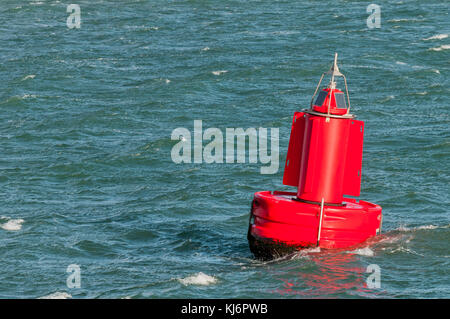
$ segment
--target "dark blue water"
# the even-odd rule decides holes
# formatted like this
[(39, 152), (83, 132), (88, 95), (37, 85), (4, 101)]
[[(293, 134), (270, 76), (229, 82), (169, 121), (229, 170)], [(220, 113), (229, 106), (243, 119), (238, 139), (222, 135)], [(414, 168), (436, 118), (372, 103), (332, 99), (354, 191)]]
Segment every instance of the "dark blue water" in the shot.
[[(247, 297), (282, 298), (449, 298), (450, 121), (449, 114), (450, 25), (448, 1), (381, 1), (381, 28), (367, 28), (367, 1), (113, 1), (75, 1), (81, 7), (81, 28), (67, 28), (67, 4), (60, 1), (2, 1), (0, 12), (0, 298), (66, 297), (81, 298), (243, 298)], [(264, 190), (294, 190), (281, 184), (293, 112), (307, 107), (320, 75), (330, 67), (335, 52), (339, 53), (340, 70), (347, 76), (353, 113), (366, 123), (361, 198), (383, 206), (383, 235), (348, 251), (304, 251), (293, 258), (263, 263), (252, 258), (246, 238), (249, 208), (254, 192)], [(193, 131), (194, 120), (203, 120), (203, 128), (280, 128), (280, 167), (274, 175), (260, 175), (261, 163), (174, 164), (171, 157), (173, 130), (181, 126)], [(373, 263), (380, 267), (381, 288), (367, 288), (367, 267)], [(67, 286), (67, 267), (73, 263), (80, 267), (80, 289)]]

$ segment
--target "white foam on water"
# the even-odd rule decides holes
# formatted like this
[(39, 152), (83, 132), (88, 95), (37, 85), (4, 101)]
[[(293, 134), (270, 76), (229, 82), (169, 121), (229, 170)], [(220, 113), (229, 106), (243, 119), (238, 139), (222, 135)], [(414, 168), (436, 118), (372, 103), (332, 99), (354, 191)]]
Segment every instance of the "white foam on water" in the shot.
[(397, 231), (406, 232), (411, 230), (411, 228), (409, 228), (404, 225), (401, 225), (396, 229)]
[(449, 228), (450, 226), (450, 225), (445, 225), (441, 226), (435, 225), (425, 225), (414, 227), (408, 227), (404, 225), (400, 225), (396, 230), (402, 232), (412, 232), (418, 230), (432, 230), (442, 228), (440, 229)]
[(427, 225), (423, 226), (420, 226), (415, 229), (424, 230), (430, 230), (439, 228), (438, 226), (432, 225)]
[(3, 229), (9, 231), (17, 231), (21, 229), (22, 227), (22, 223), (25, 221), (22, 219), (10, 219), (5, 223), (0, 226)]
[(57, 292), (41, 297), (37, 298), (39, 299), (67, 299), (72, 298), (72, 296), (66, 292)]
[(439, 35), (435, 35), (428, 38), (427, 38), (422, 39), (425, 41), (432, 40), (439, 40), (447, 38), (450, 35), (446, 34), (437, 34)]
[(395, 97), (394, 95), (390, 95), (388, 96), (382, 100), (381, 99), (380, 103), (384, 103), (389, 101), (395, 98)]
[(208, 51), (211, 49), (207, 46), (201, 49), (203, 51)]
[(439, 51), (446, 50), (450, 49), (450, 45), (441, 45), (440, 47), (432, 48), (428, 49), (434, 51)]
[(373, 250), (368, 247), (364, 247), (366, 248), (357, 249), (352, 251), (347, 251), (348, 253), (355, 254), (363, 256), (374, 256), (374, 254)]
[(427, 225), (415, 227), (408, 227), (404, 225), (402, 225), (397, 228), (398, 231), (405, 232), (413, 231), (419, 229), (433, 229), (437, 228), (437, 226), (431, 225)]
[(220, 70), (218, 71), (214, 71), (211, 73), (217, 76), (228, 72), (227, 70)]
[(397, 61), (396, 64), (401, 65), (406, 65), (406, 63), (404, 62)]
[(29, 79), (33, 79), (37, 76), (33, 74), (29, 74), (31, 75), (28, 75), (21, 79), (23, 80), (20, 81), (24, 81)]
[(393, 19), (387, 21), (389, 22), (403, 22), (414, 21), (416, 20), (409, 19), (403, 18), (405, 19)]
[[(377, 243), (382, 244), (396, 244), (403, 241), (408, 240), (413, 240), (411, 239), (415, 237), (412, 235), (406, 235), (403, 234), (399, 235), (391, 235), (386, 237), (382, 239)], [(386, 248), (382, 248), (383, 250)]]
[(18, 98), (22, 99), (35, 98), (37, 97), (37, 95), (31, 94), (25, 94), (22, 96)]
[(406, 247), (400, 246), (390, 251), (390, 253), (404, 253), (411, 254), (423, 257), (425, 256), (422, 254), (420, 254), (411, 249)]
[(200, 285), (205, 286), (217, 283), (217, 279), (215, 277), (207, 275), (202, 272), (198, 272), (200, 273), (181, 279), (177, 280), (182, 283), (184, 285)]
[(321, 251), (320, 247), (311, 247), (313, 248), (308, 248), (302, 249), (295, 253), (291, 259), (298, 259), (305, 258), (309, 258), (308, 256), (311, 254), (318, 253), (322, 252)]
[(393, 19), (386, 21), (389, 22), (422, 22), (426, 20), (424, 19), (414, 19), (416, 18), (410, 19), (406, 18), (402, 18), (400, 19)]
[(317, 253), (321, 252), (321, 251), (320, 247), (312, 247), (314, 248), (310, 248), (302, 250), (301, 253), (306, 254), (313, 253)]

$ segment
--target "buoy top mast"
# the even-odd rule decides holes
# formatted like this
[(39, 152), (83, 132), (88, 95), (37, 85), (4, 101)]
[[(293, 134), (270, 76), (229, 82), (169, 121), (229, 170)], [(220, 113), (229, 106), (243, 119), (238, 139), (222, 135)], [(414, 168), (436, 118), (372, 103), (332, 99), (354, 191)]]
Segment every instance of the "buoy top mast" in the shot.
[[(353, 118), (354, 116), (350, 114), (350, 103), (346, 78), (344, 74), (341, 73), (337, 64), (338, 53), (335, 53), (334, 61), (329, 71), (322, 74), (318, 84), (311, 100), (310, 110), (306, 112), (318, 115), (332, 117), (339, 116), (337, 117)], [(332, 75), (328, 87), (321, 90), (315, 102), (314, 99), (320, 87), (322, 81), (325, 75)], [(345, 93), (336, 88), (336, 77), (341, 77), (344, 79), (345, 89)], [(345, 100), (345, 94), (347, 97)]]

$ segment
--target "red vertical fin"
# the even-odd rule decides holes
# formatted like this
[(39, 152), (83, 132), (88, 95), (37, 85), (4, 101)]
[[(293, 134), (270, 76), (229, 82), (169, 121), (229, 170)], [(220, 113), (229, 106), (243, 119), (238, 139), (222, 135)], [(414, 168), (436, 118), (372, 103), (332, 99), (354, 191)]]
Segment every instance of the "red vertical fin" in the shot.
[(360, 196), (361, 178), (362, 159), (363, 151), (363, 145), (364, 123), (363, 121), (351, 120), (349, 136), (348, 143), (347, 156), (345, 164), (345, 172), (343, 186), (343, 194), (351, 196)]
[(283, 179), (283, 184), (297, 187), (299, 182), (299, 178), (301, 159), (302, 152), (305, 123), (304, 112), (295, 112), (293, 119), (286, 161)]

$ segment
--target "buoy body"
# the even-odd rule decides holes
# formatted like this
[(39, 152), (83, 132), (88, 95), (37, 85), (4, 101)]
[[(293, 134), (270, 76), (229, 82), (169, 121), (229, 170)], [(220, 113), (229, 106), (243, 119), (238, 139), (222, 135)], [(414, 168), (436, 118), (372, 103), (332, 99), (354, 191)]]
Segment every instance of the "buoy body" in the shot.
[(344, 196), (360, 196), (363, 145), (364, 123), (356, 119), (349, 112), (344, 93), (335, 88), (334, 76), (343, 76), (337, 68), (336, 57), (334, 65), (330, 71), (332, 78), (329, 87), (321, 90), (315, 103), (311, 103), (311, 109), (294, 113), (283, 179), (283, 184), (296, 187), (298, 192), (276, 192), (264, 191), (255, 193), (251, 209), (248, 237), (251, 250), (257, 258), (270, 259), (302, 248), (317, 247), (329, 249), (349, 247), (360, 243), (381, 232), (382, 210), (379, 205)]

